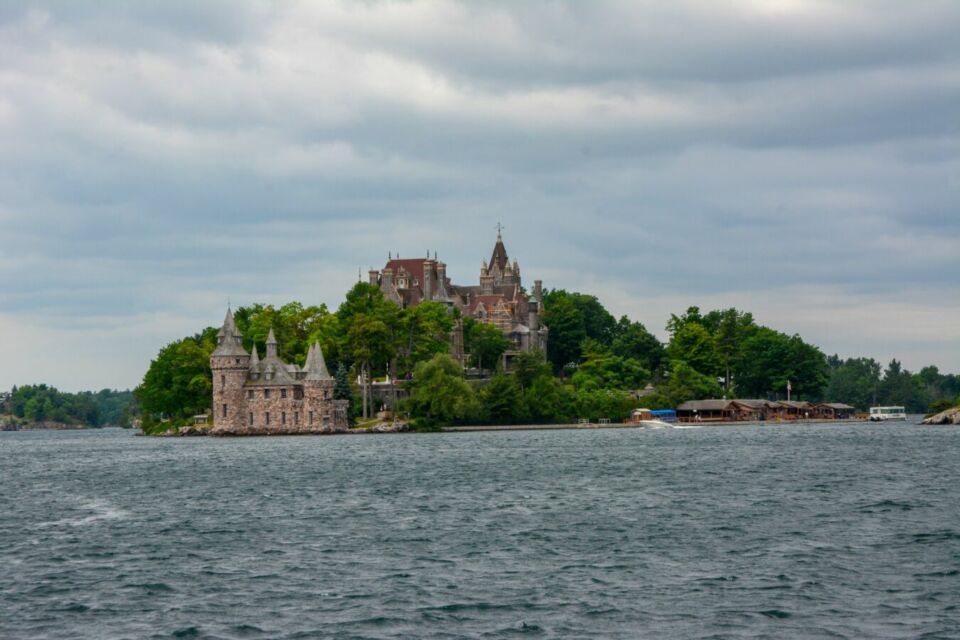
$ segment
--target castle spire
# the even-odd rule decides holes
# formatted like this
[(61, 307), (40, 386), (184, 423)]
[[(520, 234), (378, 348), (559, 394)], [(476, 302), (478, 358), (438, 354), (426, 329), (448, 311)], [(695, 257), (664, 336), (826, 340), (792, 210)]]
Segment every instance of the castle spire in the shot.
[(274, 357), (274, 358), (278, 357), (278, 343), (276, 338), (272, 326), (267, 337), (266, 346), (266, 358)]
[(317, 340), (311, 347), (304, 367), (307, 371), (306, 380), (318, 381), (323, 380), (331, 380), (332, 376), (330, 375), (326, 366), (322, 350)]
[(501, 235), (502, 226), (498, 222), (497, 231), (497, 240), (489, 264), (489, 270), (493, 272), (495, 265), (501, 273), (505, 271), (505, 267), (509, 264), (509, 259)]
[(231, 309), (228, 307), (223, 324), (217, 335), (217, 346), (212, 355), (217, 356), (248, 356), (247, 352), (243, 349), (242, 342), (242, 336), (237, 329)]
[(254, 369), (258, 366), (260, 361), (257, 349), (256, 344), (254, 344), (251, 351), (250, 358), (250, 368)]

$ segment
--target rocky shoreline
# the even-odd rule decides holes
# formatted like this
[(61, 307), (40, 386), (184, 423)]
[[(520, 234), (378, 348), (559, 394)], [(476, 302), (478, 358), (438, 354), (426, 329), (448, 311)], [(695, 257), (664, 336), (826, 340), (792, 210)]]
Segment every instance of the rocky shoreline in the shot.
[(245, 432), (218, 430), (209, 425), (184, 426), (153, 435), (157, 437), (245, 437), (268, 436), (297, 435), (326, 435), (349, 434), (390, 433), (398, 433), (411, 431), (409, 425), (403, 422), (381, 422), (371, 427), (359, 429), (349, 429), (279, 430), (268, 432), (260, 430)]
[(960, 424), (960, 407), (955, 407), (928, 417), (922, 420), (920, 424), (927, 425), (955, 425)]
[(47, 421), (33, 422), (6, 416), (0, 422), (0, 431), (22, 431), (45, 430), (78, 430), (96, 428), (80, 424), (75, 424), (51, 421)]

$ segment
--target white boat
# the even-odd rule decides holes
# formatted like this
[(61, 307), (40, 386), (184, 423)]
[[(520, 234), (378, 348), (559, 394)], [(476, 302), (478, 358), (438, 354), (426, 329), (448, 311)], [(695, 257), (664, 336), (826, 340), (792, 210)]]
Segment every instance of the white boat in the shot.
[(870, 407), (868, 421), (876, 422), (896, 420), (897, 421), (906, 421), (906, 416), (905, 407), (901, 406), (881, 406), (877, 407)]
[(655, 428), (662, 429), (667, 428), (667, 429), (676, 427), (673, 425), (664, 421), (656, 419), (649, 419), (647, 420), (641, 420), (636, 423), (638, 426), (646, 428)]
[(638, 408), (633, 411), (628, 423), (639, 427), (650, 428), (672, 428), (674, 425), (662, 419), (661, 416), (665, 416), (673, 413), (672, 411), (659, 411), (655, 412), (645, 408)]

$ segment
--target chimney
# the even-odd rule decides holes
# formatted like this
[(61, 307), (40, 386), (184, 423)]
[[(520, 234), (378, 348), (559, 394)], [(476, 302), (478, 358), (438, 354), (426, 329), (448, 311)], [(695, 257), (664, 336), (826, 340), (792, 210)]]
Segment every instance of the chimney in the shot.
[(423, 263), (423, 295), (425, 300), (431, 300), (433, 297), (432, 281), (433, 279), (432, 269), (433, 265), (429, 259)]
[(368, 271), (369, 280), (369, 284), (376, 286), (379, 282), (379, 271), (372, 269)]
[(393, 272), (392, 268), (387, 268), (383, 269), (382, 274), (382, 287), (389, 289), (393, 284)]
[(534, 281), (534, 296), (536, 299), (538, 307), (538, 310), (542, 311), (543, 307), (542, 290), (542, 281), (538, 279)]

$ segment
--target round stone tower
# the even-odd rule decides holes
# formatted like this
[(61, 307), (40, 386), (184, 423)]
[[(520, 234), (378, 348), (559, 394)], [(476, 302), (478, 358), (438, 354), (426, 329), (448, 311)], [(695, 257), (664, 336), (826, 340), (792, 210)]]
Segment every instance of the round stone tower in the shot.
[(211, 355), (210, 362), (213, 376), (212, 413), (214, 430), (219, 432), (238, 433), (244, 429), (246, 417), (246, 400), (244, 394), (244, 387), (250, 366), (250, 356), (242, 346), (242, 337), (236, 327), (232, 313), (228, 307), (223, 325), (217, 335), (218, 345)]

